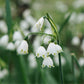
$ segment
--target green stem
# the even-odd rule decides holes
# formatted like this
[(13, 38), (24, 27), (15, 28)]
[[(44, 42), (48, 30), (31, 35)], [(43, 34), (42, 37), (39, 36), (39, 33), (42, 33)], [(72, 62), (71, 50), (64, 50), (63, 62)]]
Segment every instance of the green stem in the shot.
[(43, 84), (46, 84), (45, 75), (45, 73), (43, 69), (41, 69), (41, 74), (43, 82)]
[[(50, 18), (49, 14), (46, 14), (48, 15), (43, 17), (46, 18), (48, 20), (52, 27), (53, 32), (53, 36), (54, 34), (56, 38), (54, 39), (56, 39), (58, 44), (59, 44), (59, 36), (57, 28), (51, 17)], [(63, 74), (61, 62), (61, 54), (59, 52), (59, 66), (60, 72), (61, 84), (63, 84)]]
[(28, 34), (25, 38), (25, 39), (28, 38), (29, 35), (43, 35), (50, 36), (55, 38), (55, 36), (51, 34), (47, 34), (42, 32), (32, 32)]
[(75, 74), (74, 65), (74, 55), (72, 55), (72, 67), (73, 79), (74, 84), (76, 84)]
[(61, 84), (63, 84), (63, 75), (61, 62), (61, 54), (59, 52), (59, 64), (60, 74), (61, 80)]
[(27, 70), (24, 58), (22, 55), (18, 55), (14, 54), (13, 59), (14, 59), (14, 63), (17, 75), (17, 80), (16, 78), (17, 83), (24, 84), (30, 84), (29, 80), (27, 74), (28, 76), (27, 71)]
[(81, 68), (77, 59), (75, 55), (74, 54), (73, 58), (77, 65), (80, 71), (80, 75), (82, 78), (83, 73), (82, 75), (83, 71), (82, 68)]

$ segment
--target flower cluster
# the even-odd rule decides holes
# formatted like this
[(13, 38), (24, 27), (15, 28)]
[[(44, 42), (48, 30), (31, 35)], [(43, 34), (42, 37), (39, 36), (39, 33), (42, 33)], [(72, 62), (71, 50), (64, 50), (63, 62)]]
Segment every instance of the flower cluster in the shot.
[[(14, 42), (9, 42), (9, 38), (8, 35), (5, 35), (0, 38), (0, 47), (2, 47), (8, 50), (13, 51), (16, 49), (17, 53), (20, 54), (28, 54), (28, 44), (26, 40), (22, 40), (22, 38), (23, 37), (21, 37), (19, 32), (15, 32), (13, 36), (13, 40), (16, 42), (12, 43)], [(21, 38), (19, 38), (20, 36)], [(19, 37), (18, 38), (18, 36), (19, 36)]]
[(48, 46), (47, 50), (42, 46), (39, 47), (36, 53), (36, 56), (39, 58), (40, 57), (44, 58), (43, 59), (42, 67), (46, 67), (44, 66), (50, 67), (48, 68), (54, 67), (53, 61), (50, 56), (50, 55), (57, 56), (59, 56), (57, 55), (63, 51), (60, 45), (52, 43), (51, 42)]

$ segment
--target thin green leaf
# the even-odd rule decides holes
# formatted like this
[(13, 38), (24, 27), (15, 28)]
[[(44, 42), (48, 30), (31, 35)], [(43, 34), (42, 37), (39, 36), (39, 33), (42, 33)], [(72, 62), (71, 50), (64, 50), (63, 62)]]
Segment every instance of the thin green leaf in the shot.
[(60, 28), (59, 33), (63, 30), (65, 25), (67, 24), (70, 18), (72, 13), (70, 13), (64, 21)]
[(12, 31), (11, 33), (12, 27), (12, 21), (11, 14), (10, 1), (8, 0), (6, 0), (6, 21), (8, 28), (8, 36), (9, 34), (11, 38), (12, 36), (11, 37), (12, 33)]
[(59, 36), (58, 32), (57, 27), (52, 19), (47, 12), (47, 19), (51, 25), (53, 34), (54, 35), (56, 36), (56, 39), (59, 45)]

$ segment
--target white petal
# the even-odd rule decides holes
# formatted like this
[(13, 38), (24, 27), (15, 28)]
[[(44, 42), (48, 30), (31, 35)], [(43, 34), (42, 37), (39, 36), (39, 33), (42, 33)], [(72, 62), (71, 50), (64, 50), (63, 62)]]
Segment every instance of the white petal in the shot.
[(56, 44), (56, 49), (58, 53), (63, 52), (63, 51), (60, 45)]
[(71, 40), (72, 45), (77, 46), (80, 44), (80, 40), (79, 37), (75, 36), (74, 38), (73, 36), (72, 42)]
[(20, 32), (19, 31), (15, 31), (17, 32), (14, 32), (13, 37), (13, 41), (19, 40), (23, 40), (23, 38)]
[(9, 38), (8, 35), (3, 35), (5, 36), (1, 37), (0, 42), (0, 46), (5, 47), (7, 46)]
[(12, 42), (8, 43), (7, 48), (7, 49), (12, 51), (15, 50), (15, 46)]
[(44, 47), (42, 46), (40, 46), (37, 50), (36, 55), (37, 57), (41, 57), (45, 58), (46, 56), (46, 51)]
[(80, 66), (84, 66), (84, 57), (80, 57), (79, 62)]
[(37, 64), (36, 59), (33, 53), (31, 53), (28, 57), (29, 62), (29, 66), (32, 68), (38, 67), (37, 66)]
[(6, 25), (5, 21), (1, 20), (0, 23), (0, 31), (3, 33), (7, 33), (8, 31), (7, 25)]
[(17, 49), (18, 54), (22, 54), (25, 55), (23, 54), (28, 54), (28, 45), (27, 41), (23, 40)]
[[(42, 16), (33, 27), (32, 30), (34, 32), (36, 32), (40, 30), (41, 30), (42, 27), (44, 22), (44, 18)], [(36, 31), (34, 31), (34, 30), (35, 30)]]
[(51, 58), (50, 57), (46, 57), (43, 61), (42, 67), (46, 67), (44, 66), (50, 67), (48, 68), (54, 67), (53, 64), (53, 62)]
[(15, 43), (15, 47), (18, 48), (19, 44), (20, 46), (21, 41), (17, 40)]
[(54, 43), (50, 43), (48, 46), (47, 51), (47, 55), (53, 54), (51, 55), (56, 55), (57, 53), (56, 45)]

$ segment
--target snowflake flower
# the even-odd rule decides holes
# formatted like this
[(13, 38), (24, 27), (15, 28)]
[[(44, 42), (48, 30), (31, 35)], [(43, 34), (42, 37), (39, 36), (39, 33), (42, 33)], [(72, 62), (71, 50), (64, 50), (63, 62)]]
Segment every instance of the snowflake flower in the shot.
[(22, 54), (25, 55), (23, 54), (28, 54), (28, 45), (27, 41), (23, 40), (17, 49), (18, 54)]
[(42, 65), (42, 67), (46, 67), (44, 66), (50, 67), (48, 68), (54, 67), (52, 59), (49, 57), (45, 57), (47, 58), (44, 58)]
[(37, 57), (41, 57), (45, 58), (46, 56), (46, 51), (44, 47), (42, 46), (40, 46), (37, 50), (36, 55)]

